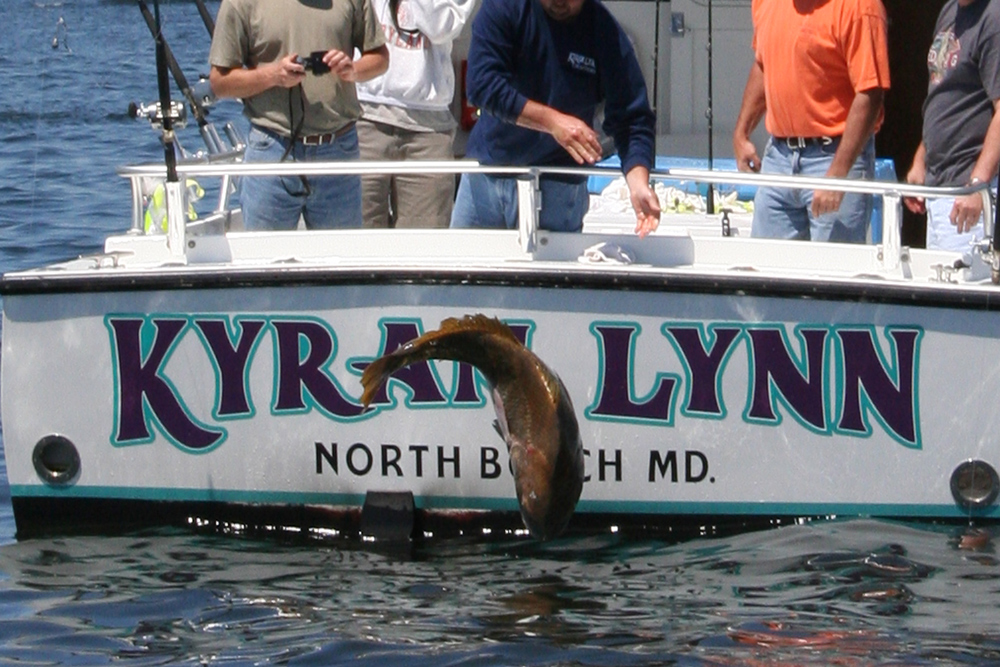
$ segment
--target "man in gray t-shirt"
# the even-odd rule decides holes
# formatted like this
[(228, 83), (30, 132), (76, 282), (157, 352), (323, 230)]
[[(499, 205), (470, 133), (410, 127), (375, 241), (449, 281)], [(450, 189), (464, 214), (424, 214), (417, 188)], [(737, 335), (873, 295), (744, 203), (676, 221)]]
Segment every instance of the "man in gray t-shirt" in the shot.
[[(1000, 160), (1000, 87), (1000, 0), (948, 0), (939, 14), (934, 41), (928, 54), (929, 88), (923, 111), (923, 139), (916, 152), (906, 182), (934, 186), (960, 186), (991, 182), (995, 178)], [(927, 247), (968, 253), (971, 244), (983, 237), (981, 195), (974, 194), (957, 198), (937, 198), (925, 203), (922, 199), (905, 198), (907, 208), (917, 213), (927, 213)]]
[[(355, 122), (361, 115), (354, 84), (382, 74), (388, 67), (388, 54), (380, 24), (375, 20), (369, 0), (338, 0), (334, 2), (315, 2), (308, 0), (223, 0), (218, 14), (209, 57), (211, 87), (218, 97), (242, 98), (250, 125), (245, 162), (314, 161), (357, 159), (359, 154)], [(309, 228), (361, 227), (361, 203), (360, 176), (243, 177), (240, 195), (246, 229), (294, 229), (301, 216)], [(362, 55), (354, 61), (355, 49)]]

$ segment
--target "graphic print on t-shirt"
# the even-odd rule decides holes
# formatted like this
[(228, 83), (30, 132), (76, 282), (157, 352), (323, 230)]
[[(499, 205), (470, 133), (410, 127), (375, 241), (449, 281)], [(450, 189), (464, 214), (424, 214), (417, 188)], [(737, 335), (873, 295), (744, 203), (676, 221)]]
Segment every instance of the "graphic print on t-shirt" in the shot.
[(954, 27), (950, 26), (937, 34), (930, 48), (928, 55), (928, 66), (931, 85), (941, 82), (949, 71), (954, 68), (957, 63), (961, 50), (960, 42), (954, 33)]

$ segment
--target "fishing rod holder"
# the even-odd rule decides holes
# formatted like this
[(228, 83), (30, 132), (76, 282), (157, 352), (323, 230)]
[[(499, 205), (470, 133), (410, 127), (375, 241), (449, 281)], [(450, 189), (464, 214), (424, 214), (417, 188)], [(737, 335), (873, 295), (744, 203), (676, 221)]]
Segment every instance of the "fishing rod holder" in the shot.
[(204, 110), (207, 115), (207, 109), (215, 105), (218, 100), (211, 87), (210, 81), (206, 76), (202, 75), (197, 82), (191, 88), (191, 96)]

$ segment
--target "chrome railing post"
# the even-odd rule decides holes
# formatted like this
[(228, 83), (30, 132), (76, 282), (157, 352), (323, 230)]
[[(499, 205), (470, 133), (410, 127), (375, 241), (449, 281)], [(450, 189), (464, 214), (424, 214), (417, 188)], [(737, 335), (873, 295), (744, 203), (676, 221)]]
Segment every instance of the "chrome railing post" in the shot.
[(883, 206), (881, 253), (882, 268), (887, 271), (894, 271), (899, 268), (902, 260), (902, 249), (901, 234), (903, 211), (902, 196), (897, 192), (886, 192), (882, 194)]
[(992, 185), (979, 190), (983, 201), (983, 223), (984, 237), (980, 248), (983, 259), (991, 266), (991, 280), (993, 284), (1000, 284), (1000, 245), (996, 236), (996, 215), (995, 202), (992, 195)]
[(166, 199), (167, 231), (167, 244), (171, 257), (182, 258), (186, 255), (186, 231), (187, 223), (186, 186), (184, 182), (168, 180), (165, 184)]
[(216, 212), (224, 212), (228, 209), (230, 196), (233, 185), (233, 180), (231, 176), (227, 175), (222, 177), (220, 184), (219, 197)]
[(996, 245), (993, 241), (995, 237), (996, 226), (995, 207), (992, 194), (990, 187), (984, 187), (980, 192), (983, 202), (983, 214), (984, 238), (991, 242), (994, 250), (997, 250)]
[(523, 252), (530, 253), (535, 252), (537, 240), (538, 216), (541, 206), (541, 195), (539, 185), (539, 176), (537, 171), (533, 170), (529, 173), (517, 176), (518, 218), (519, 243)]
[(144, 230), (144, 211), (142, 189), (142, 176), (133, 175), (129, 178), (131, 187), (132, 205), (132, 216), (131, 227), (128, 233), (135, 234), (142, 234)]

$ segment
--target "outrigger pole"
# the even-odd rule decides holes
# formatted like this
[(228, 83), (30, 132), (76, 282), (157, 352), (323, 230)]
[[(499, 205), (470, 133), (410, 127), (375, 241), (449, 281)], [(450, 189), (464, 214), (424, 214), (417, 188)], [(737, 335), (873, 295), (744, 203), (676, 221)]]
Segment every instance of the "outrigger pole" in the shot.
[(215, 28), (214, 20), (207, 8), (203, 0), (195, 0), (199, 13), (208, 32), (210, 37), (214, 35), (214, 26)]
[[(714, 145), (713, 74), (713, 19), (712, 0), (707, 1), (707, 50), (708, 66), (707, 79), (708, 93), (707, 98), (708, 104), (706, 113), (708, 125), (708, 169), (713, 170)], [(706, 200), (706, 209), (709, 215), (714, 215), (715, 211), (714, 200), (714, 185), (709, 182)]]
[[(158, 47), (162, 44), (165, 62), (178, 86), (188, 103), (197, 122), (204, 141), (209, 148), (210, 152), (217, 153), (223, 152), (221, 139), (206, 119), (207, 111), (188, 82), (161, 33), (159, 23), (159, 0), (155, 0), (157, 16), (153, 16), (144, 0), (136, 0), (139, 8), (150, 30), (157, 42)], [(164, 107), (162, 113), (166, 114), (168, 107)]]

